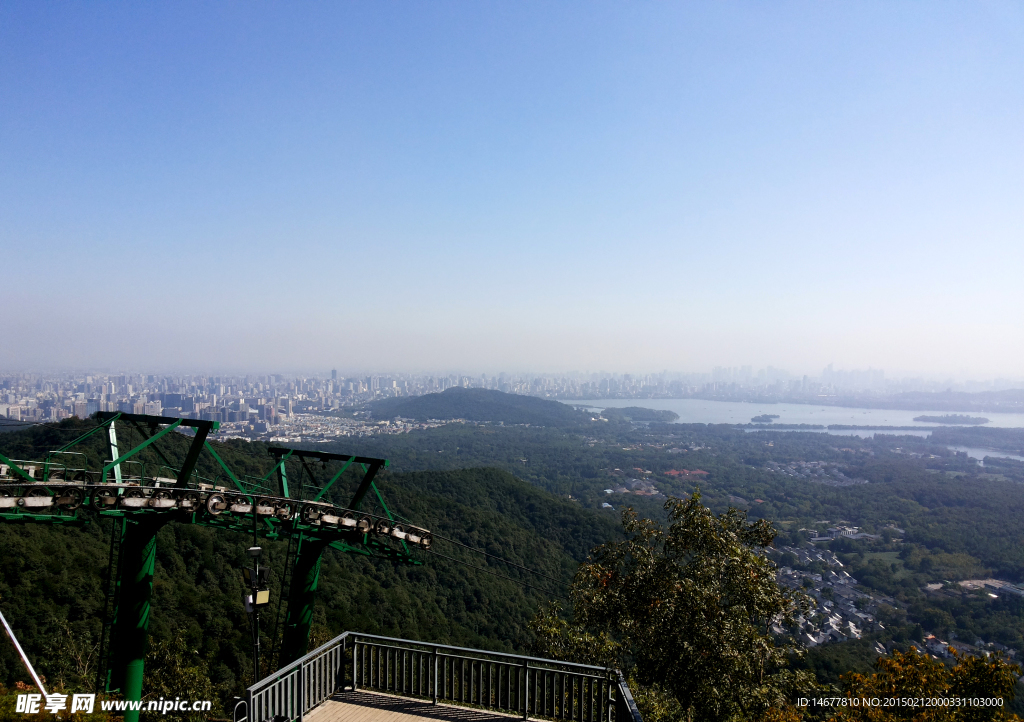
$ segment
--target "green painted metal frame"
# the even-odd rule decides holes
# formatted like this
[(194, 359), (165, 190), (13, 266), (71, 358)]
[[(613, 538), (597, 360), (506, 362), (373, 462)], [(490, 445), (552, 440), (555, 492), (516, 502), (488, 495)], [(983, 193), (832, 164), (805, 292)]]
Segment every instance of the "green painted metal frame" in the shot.
[(383, 465), (367, 464), (359, 462), (364, 471), (364, 478), (349, 504), (347, 508), (357, 509), (363, 498), (373, 484), (373, 480), (380, 468), (386, 467), (387, 461)]
[(31, 483), (37, 483), (36, 479), (28, 474), (13, 461), (2, 454), (0, 454), (0, 462), (5, 464), (11, 469), (26, 479)]
[[(375, 483), (371, 480), (370, 485), (376, 496), (379, 503), (380, 504), (389, 520), (393, 522), (395, 520), (383, 499)], [(405, 552), (408, 554), (409, 550), (405, 540), (403, 538), (400, 542)]]
[(58, 449), (54, 452), (50, 453), (57, 453), (66, 451), (105, 427), (120, 418), (122, 414), (119, 412), (112, 414), (112, 415), (94, 428)]
[(125, 453), (115, 460), (104, 466), (102, 473), (102, 478), (106, 478), (111, 469), (130, 458), (136, 454), (154, 443), (159, 439), (176, 428), (181, 425), (181, 420), (177, 419), (130, 451)]
[(292, 454), (294, 450), (289, 449), (287, 454), (283, 458), (279, 459), (277, 463), (261, 480), (265, 481), (269, 479), (271, 475), (278, 471), (278, 470), (284, 463)]
[(319, 580), (323, 552), (330, 545), (330, 541), (309, 537), (305, 537), (300, 533), (298, 544), (292, 565), (291, 578), (286, 615), (282, 637), (280, 662), (286, 664), (304, 655), (308, 650), (308, 643)]
[[(123, 543), (127, 544), (125, 561), (118, 568), (113, 630), (119, 642), (107, 674), (108, 690), (120, 689), (128, 700), (141, 699), (142, 686), (155, 561), (156, 534), (167, 522), (176, 521), (255, 534), (271, 540), (298, 534), (299, 540), (290, 589), (285, 631), (289, 638), (282, 645), (282, 655), (289, 656), (305, 651), (323, 551), (329, 547), (343, 553), (382, 558), (397, 563), (422, 564), (411, 557), (407, 544), (401, 540), (402, 551), (363, 535), (359, 546), (323, 535), (323, 529), (300, 523), (297, 518), (287, 522), (267, 517), (254, 528), (247, 519), (211, 517), (196, 513), (172, 518), (152, 509), (114, 510), (99, 512), (124, 526)], [(103, 429), (112, 429), (117, 420), (129, 421), (146, 440), (102, 467), (102, 478), (106, 479), (110, 472), (182, 425), (198, 429), (175, 484), (185, 487), (202, 450), (206, 449), (238, 490), (253, 502), (255, 498), (206, 439), (208, 432), (217, 428), (217, 422), (133, 414), (104, 412), (96, 415), (98, 425), (52, 453), (63, 453)], [(316, 479), (305, 460), (342, 461), (341, 467), (315, 495), (311, 501), (319, 502), (355, 462), (363, 468), (363, 478), (349, 508), (356, 509), (371, 488), (388, 520), (395, 521), (373, 479), (381, 468), (387, 468), (388, 460), (270, 447), (277, 463), (260, 481), (267, 481), (276, 471), (280, 478), (283, 496), (291, 498), (285, 461), (297, 456), (315, 488)], [(75, 511), (58, 514), (41, 514), (19, 510), (0, 514), (0, 521), (84, 525), (90, 521), (79, 517)], [(0, 459), (30, 484), (38, 481), (1, 453)], [(171, 471), (175, 467), (156, 446), (155, 450)], [(138, 713), (126, 712), (125, 722), (137, 722)], [(151, 434), (146, 433), (139, 423), (150, 425)], [(300, 482), (297, 497), (303, 496)]]
[[(141, 425), (133, 419), (129, 418), (128, 421), (130, 425), (136, 429), (143, 438), (148, 439), (155, 433), (155, 426), (151, 425), (151, 430), (148, 434)], [(172, 469), (173, 465), (167, 458), (160, 449), (159, 445), (153, 445), (153, 450), (167, 466)]]
[(349, 467), (352, 464), (356, 457), (352, 456), (345, 462), (341, 468), (314, 497), (312, 501), (319, 501), (323, 496), (335, 483)]
[[(244, 488), (240, 481), (207, 441), (204, 441), (203, 444), (216, 461), (227, 474), (234, 485), (243, 493), (248, 495), (249, 491)], [(249, 501), (253, 501), (251, 497)]]
[[(120, 691), (126, 700), (141, 700), (146, 656), (148, 649), (148, 636), (156, 557), (156, 536), (160, 529), (170, 522), (171, 518), (138, 518), (126, 516), (123, 520), (122, 545), (123, 554), (118, 569), (118, 592), (111, 638), (117, 642), (111, 645), (113, 656), (108, 672), (108, 691)], [(139, 710), (125, 710), (124, 722), (138, 722)]]

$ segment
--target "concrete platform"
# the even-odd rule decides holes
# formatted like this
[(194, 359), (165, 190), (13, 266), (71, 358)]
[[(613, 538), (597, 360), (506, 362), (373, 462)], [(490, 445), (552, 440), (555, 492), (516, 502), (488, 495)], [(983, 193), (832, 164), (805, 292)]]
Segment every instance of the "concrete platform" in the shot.
[(304, 722), (422, 722), (427, 719), (448, 722), (506, 722), (521, 718), (517, 716), (440, 704), (376, 693), (346, 690), (339, 692), (304, 716)]

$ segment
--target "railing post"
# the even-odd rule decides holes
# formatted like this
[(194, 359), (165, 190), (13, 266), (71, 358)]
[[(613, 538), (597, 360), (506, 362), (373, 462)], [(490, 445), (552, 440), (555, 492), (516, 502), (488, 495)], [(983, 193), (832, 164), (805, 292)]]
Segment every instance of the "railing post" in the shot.
[(527, 720), (529, 716), (529, 667), (528, 660), (524, 659), (523, 662), (523, 672), (524, 692), (523, 697), (524, 701), (523, 712), (523, 720)]
[(437, 649), (436, 646), (432, 648), (433, 684), (433, 704), (438, 705), (438, 686), (439, 682), (438, 671), (438, 660)]
[(358, 650), (359, 646), (357, 641), (354, 641), (353, 648), (353, 673), (352, 688), (354, 692), (358, 690)]
[(615, 670), (617, 686), (616, 695), (616, 722), (642, 722), (642, 720), (629, 690), (624, 676), (620, 670)]
[[(352, 636), (352, 691), (359, 691), (362, 671), (369, 664), (367, 689), (429, 698), (434, 706), (449, 698), (456, 706), (478, 706), (520, 716), (524, 720), (546, 715), (573, 722), (643, 722), (625, 680), (618, 670), (440, 645), (413, 643), (369, 634), (361, 640)], [(347, 686), (348, 632), (319, 651), (294, 662), (245, 691), (247, 696), (236, 705), (233, 722), (266, 722), (273, 718), (281, 722), (304, 722), (306, 713)], [(447, 659), (451, 659), (452, 688), (449, 696)], [(423, 676), (427, 677), (428, 690), (422, 687)], [(361, 666), (360, 653), (368, 656)]]
[(306, 710), (305, 705), (305, 676), (304, 672), (305, 668), (304, 662), (299, 665), (298, 686), (298, 705), (299, 709), (298, 722), (303, 722), (303, 717)]

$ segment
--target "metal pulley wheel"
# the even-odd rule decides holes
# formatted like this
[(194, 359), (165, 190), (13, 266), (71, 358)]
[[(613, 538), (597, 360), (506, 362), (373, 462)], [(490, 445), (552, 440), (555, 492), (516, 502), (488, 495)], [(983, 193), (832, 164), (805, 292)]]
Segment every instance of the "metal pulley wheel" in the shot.
[(269, 516), (274, 515), (276, 506), (275, 503), (272, 499), (264, 498), (259, 498), (256, 500), (255, 511), (256, 514), (262, 516)]
[(188, 491), (184, 492), (177, 492), (178, 504), (178, 508), (183, 510), (194, 511), (198, 509), (200, 504), (199, 495), (195, 492)]
[(118, 506), (122, 508), (138, 509), (146, 507), (148, 502), (142, 489), (137, 487), (126, 489), (124, 493), (119, 499)]
[(83, 503), (85, 496), (83, 491), (77, 488), (71, 487), (63, 490), (60, 496), (56, 499), (56, 503), (59, 508), (70, 511), (79, 508)]
[(206, 501), (206, 509), (209, 514), (214, 516), (222, 514), (227, 508), (228, 504), (225, 498), (222, 494), (210, 494)]
[(99, 510), (103, 510), (113, 507), (117, 501), (117, 495), (112, 489), (102, 489), (93, 493), (92, 498), (92, 503), (95, 508)]
[(149, 507), (157, 509), (171, 509), (175, 507), (177, 502), (169, 490), (156, 490), (149, 499)]

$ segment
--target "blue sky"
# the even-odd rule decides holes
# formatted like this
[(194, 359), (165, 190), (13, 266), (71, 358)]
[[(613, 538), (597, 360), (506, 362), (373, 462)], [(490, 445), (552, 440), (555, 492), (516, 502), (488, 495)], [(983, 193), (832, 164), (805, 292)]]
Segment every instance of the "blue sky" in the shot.
[(154, 369), (320, 370), (701, 370), (714, 365), (771, 364), (806, 373), (826, 365), (971, 375), (1024, 375), (1024, 10), (1020, 3), (516, 3), (4, 3), (0, 8), (0, 243), (6, 265), (0, 368), (99, 366)]

